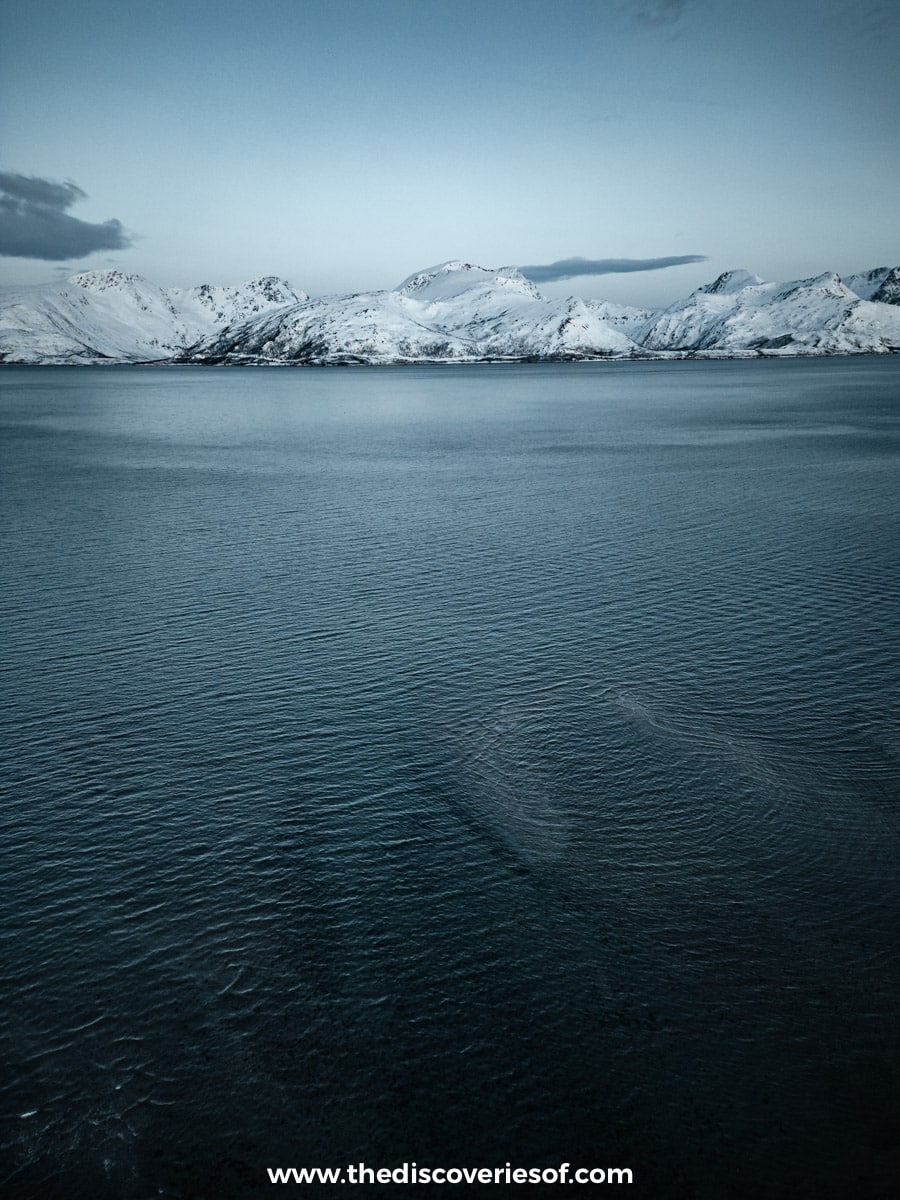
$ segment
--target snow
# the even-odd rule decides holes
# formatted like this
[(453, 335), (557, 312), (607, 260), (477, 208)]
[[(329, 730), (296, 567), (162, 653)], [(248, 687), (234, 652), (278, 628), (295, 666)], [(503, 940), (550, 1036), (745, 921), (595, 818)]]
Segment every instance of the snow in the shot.
[(780, 284), (726, 279), (723, 275), (713, 284), (697, 290), (689, 299), (672, 305), (636, 335), (636, 340), (647, 349), (719, 356), (874, 353), (900, 350), (900, 322), (888, 305), (861, 300), (835, 273), (827, 272), (813, 278)]
[(170, 289), (166, 292), (139, 275), (113, 270), (78, 273), (64, 283), (35, 294), (34, 290), (0, 300), (0, 361), (31, 362), (126, 362), (168, 360), (185, 352), (189, 347), (235, 322), (298, 302), (307, 297), (276, 277), (267, 277), (235, 287), (202, 286), (191, 289)]
[(735, 269), (723, 273), (714, 281), (697, 289), (702, 293), (715, 294), (732, 293), (740, 291), (747, 287), (763, 284), (762, 278), (743, 269)]
[(438, 266), (432, 267), (408, 277), (395, 290), (402, 295), (410, 296), (422, 301), (437, 302), (454, 299), (478, 287), (492, 291), (503, 289), (506, 295), (517, 292), (534, 299), (541, 299), (538, 289), (513, 266), (492, 270), (461, 261), (450, 261)]
[(38, 291), (32, 289), (0, 299), (0, 361), (26, 363), (140, 362), (167, 361), (254, 363), (389, 363), (617, 357), (736, 357), (766, 355), (900, 352), (900, 268), (878, 268), (842, 279), (831, 271), (806, 280), (767, 283), (747, 270), (729, 271), (661, 312), (597, 301), (547, 299), (514, 267), (491, 269), (455, 259), (408, 276), (395, 290), (313, 299), (272, 275), (234, 286), (202, 285), (194, 288), (164, 290), (140, 276), (118, 271), (91, 271), (72, 276), (65, 284)]
[(879, 289), (891, 272), (890, 268), (880, 267), (864, 272), (844, 277), (844, 282), (856, 295), (862, 299), (870, 300), (874, 298)]
[(900, 304), (900, 267), (889, 268), (884, 267), (846, 277), (843, 282), (857, 295), (863, 299), (872, 300), (895, 305)]

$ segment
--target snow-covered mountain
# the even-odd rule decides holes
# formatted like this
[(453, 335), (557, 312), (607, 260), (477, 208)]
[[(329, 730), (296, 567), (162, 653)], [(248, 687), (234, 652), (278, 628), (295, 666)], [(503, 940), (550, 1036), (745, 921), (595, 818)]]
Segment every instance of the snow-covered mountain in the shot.
[(843, 282), (860, 298), (894, 304), (900, 304), (900, 267), (889, 268), (883, 267), (846, 277)]
[(802, 355), (888, 352), (900, 350), (900, 310), (882, 301), (863, 299), (832, 272), (813, 278), (784, 284), (768, 283), (744, 271), (726, 272), (713, 283), (697, 289), (688, 299), (670, 306), (639, 331), (637, 339), (645, 349), (719, 356), (738, 356), (755, 353)]
[(109, 269), (73, 275), (64, 285), (0, 299), (0, 361), (27, 363), (87, 363), (167, 360), (183, 354), (189, 347), (227, 325), (306, 299), (280, 280), (270, 276), (235, 287), (203, 287), (164, 290), (140, 276)]
[(139, 276), (109, 270), (75, 275), (65, 285), (0, 300), (0, 361), (21, 363), (178, 362), (250, 364), (387, 363), (651, 357), (726, 357), (900, 352), (900, 268), (878, 268), (842, 279), (832, 273), (789, 283), (769, 283), (746, 271), (730, 271), (660, 312), (602, 302), (546, 298), (514, 266), (491, 270), (467, 262), (452, 261), (412, 274), (393, 290), (313, 299), (271, 276), (239, 286), (163, 290)]
[(580, 300), (549, 301), (515, 268), (489, 270), (462, 262), (450, 262), (410, 276), (394, 290), (307, 301), (259, 319), (232, 324), (214, 338), (193, 348), (191, 361), (240, 362), (305, 362), (314, 363), (357, 362), (476, 361), (490, 359), (569, 358), (637, 354), (639, 347)]

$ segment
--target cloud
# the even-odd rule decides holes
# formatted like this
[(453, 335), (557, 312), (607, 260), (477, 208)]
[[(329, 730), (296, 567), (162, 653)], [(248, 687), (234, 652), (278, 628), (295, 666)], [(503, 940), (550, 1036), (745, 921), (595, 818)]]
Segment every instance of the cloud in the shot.
[(679, 21), (687, 4), (687, 0), (638, 0), (633, 6), (635, 20), (641, 24), (657, 26), (672, 25)]
[(31, 177), (0, 171), (0, 255), (56, 261), (80, 258), (100, 250), (116, 250), (126, 248), (133, 243), (119, 220), (114, 219), (101, 223), (86, 222), (71, 216), (65, 211), (75, 203), (86, 198), (86, 194), (72, 182), (60, 183), (38, 177)]
[(580, 276), (649, 271), (699, 262), (707, 261), (707, 255), (684, 255), (645, 259), (607, 259), (593, 260), (575, 257), (548, 264), (524, 266), (519, 267), (522, 274), (534, 282), (548, 282), (573, 278)]

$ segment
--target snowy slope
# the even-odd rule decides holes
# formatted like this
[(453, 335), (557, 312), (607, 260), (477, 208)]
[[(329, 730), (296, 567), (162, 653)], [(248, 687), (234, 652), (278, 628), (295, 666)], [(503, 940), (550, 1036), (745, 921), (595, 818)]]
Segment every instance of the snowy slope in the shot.
[(538, 301), (542, 298), (536, 286), (524, 277), (516, 267), (506, 267), (495, 270), (487, 269), (470, 263), (454, 260), (418, 272), (406, 278), (395, 290), (401, 296), (409, 297), (426, 304), (444, 303), (471, 296), (480, 291), (484, 294), (501, 294), (508, 298), (518, 296)]
[(654, 310), (616, 304), (608, 301), (585, 301), (588, 309), (609, 327), (624, 334), (635, 343), (637, 338), (658, 313)]
[(307, 302), (258, 320), (237, 324), (192, 350), (193, 361), (260, 362), (290, 361), (315, 363), (360, 362), (475, 361), (487, 359), (562, 358), (636, 354), (636, 345), (580, 300), (547, 301), (514, 267), (492, 271), (463, 262), (450, 262), (410, 276), (395, 291), (370, 293)]
[(65, 284), (39, 292), (5, 298), (0, 307), (0, 361), (31, 362), (118, 362), (168, 360), (225, 324), (293, 303), (302, 298), (280, 280), (269, 277), (231, 288), (204, 286), (185, 291), (175, 289), (164, 291), (141, 276), (113, 270), (88, 272), (72, 276)]
[(900, 350), (900, 316), (896, 308), (878, 301), (863, 300), (833, 273), (785, 284), (765, 283), (746, 272), (728, 272), (650, 320), (635, 336), (645, 349), (716, 356), (739, 356), (757, 353), (789, 355), (890, 352)]
[(307, 293), (298, 293), (281, 279), (270, 275), (235, 287), (204, 285), (185, 290), (169, 289), (167, 295), (182, 318), (203, 333), (251, 318), (261, 313), (269, 312), (308, 299)]
[(895, 267), (889, 271), (877, 290), (870, 298), (874, 301), (896, 305), (900, 305), (900, 267)]
[(729, 271), (661, 312), (575, 298), (547, 299), (514, 266), (492, 270), (462, 261), (451, 261), (410, 275), (395, 290), (313, 299), (271, 276), (239, 286), (163, 290), (139, 276), (108, 270), (77, 275), (61, 286), (0, 301), (0, 361), (32, 363), (184, 361), (204, 363), (386, 363), (689, 356), (720, 357), (900, 352), (900, 268), (878, 268), (842, 279), (831, 273), (791, 283), (769, 283), (746, 271)]
[(41, 294), (32, 293), (5, 301), (0, 319), (0, 336), (5, 359), (22, 362), (129, 360), (139, 358), (168, 358), (185, 344), (177, 313), (163, 291), (139, 276), (110, 271), (73, 275), (67, 283)]
[(432, 325), (471, 342), (482, 357), (555, 358), (630, 354), (638, 350), (630, 338), (607, 322), (602, 314), (575, 297), (559, 301), (545, 300), (536, 287), (513, 266), (491, 271), (466, 263), (450, 262), (408, 278), (396, 290), (405, 306), (422, 323)]
[(188, 357), (196, 362), (292, 362), (318, 364), (342, 363), (470, 360), (478, 356), (476, 349), (467, 342), (419, 324), (403, 307), (394, 293), (380, 292), (308, 301), (274, 313), (230, 327), (196, 346)]
[(865, 272), (844, 277), (843, 281), (859, 298), (893, 304), (900, 304), (900, 267), (889, 268), (881, 267)]

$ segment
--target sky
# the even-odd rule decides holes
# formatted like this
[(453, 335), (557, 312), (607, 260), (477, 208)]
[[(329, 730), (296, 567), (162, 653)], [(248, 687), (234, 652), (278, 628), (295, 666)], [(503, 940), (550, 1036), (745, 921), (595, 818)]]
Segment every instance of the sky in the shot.
[(0, 0), (0, 282), (8, 286), (53, 281), (80, 270), (118, 267), (167, 286), (234, 283), (272, 273), (315, 295), (393, 287), (413, 272), (453, 258), (489, 267), (526, 266), (546, 296), (577, 295), (645, 305), (667, 304), (728, 269), (742, 267), (778, 281), (900, 263), (900, 91), (895, 78), (900, 39), (900, 5), (882, 0), (369, 0), (152, 0), (139, 6), (104, 0)]

